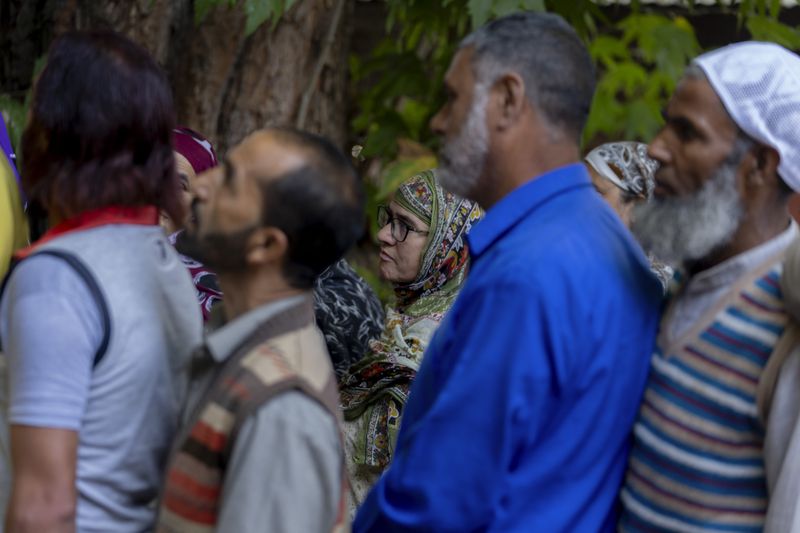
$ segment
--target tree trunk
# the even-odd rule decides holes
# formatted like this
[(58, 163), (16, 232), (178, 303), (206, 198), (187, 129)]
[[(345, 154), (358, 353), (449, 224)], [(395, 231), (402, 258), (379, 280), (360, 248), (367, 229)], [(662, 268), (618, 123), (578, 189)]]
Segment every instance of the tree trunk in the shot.
[(19, 96), (29, 87), (34, 61), (46, 51), (52, 38), (70, 29), (110, 28), (127, 35), (148, 49), (166, 70), (173, 85), (178, 122), (209, 136), (221, 154), (252, 131), (271, 125), (297, 126), (327, 136), (344, 149), (347, 136), (347, 68), (353, 0), (300, 0), (274, 24), (269, 21), (245, 38), (245, 13), (241, 3), (231, 8), (223, 1), (199, 25), (194, 26), (194, 0), (111, 0), (103, 2), (92, 0), (1, 0), (0, 25), (4, 37), (0, 37), (0, 93), (11, 92)]
[[(297, 126), (328, 136), (341, 146), (346, 140), (346, 117), (347, 59), (352, 2), (348, 0), (302, 0), (292, 7), (274, 28), (268, 21), (249, 37), (244, 38), (245, 16), (240, 8), (217, 7), (195, 30), (186, 46), (185, 62), (176, 67), (175, 88), (179, 95), (178, 112), (180, 120), (190, 126), (194, 125), (213, 137), (222, 148), (228, 148), (256, 129), (271, 125)], [(299, 116), (304, 96), (309, 102), (304, 121)]]

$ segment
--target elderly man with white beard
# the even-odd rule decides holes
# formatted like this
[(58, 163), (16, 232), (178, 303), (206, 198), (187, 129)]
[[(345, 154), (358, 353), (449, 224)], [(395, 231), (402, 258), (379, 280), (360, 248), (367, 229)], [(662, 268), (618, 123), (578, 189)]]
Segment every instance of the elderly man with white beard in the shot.
[(648, 384), (634, 431), (634, 443), (622, 496), (621, 531), (763, 531), (767, 514), (783, 512), (772, 507), (775, 469), (767, 469), (764, 442), (772, 425), (786, 419), (770, 408), (771, 382), (765, 379), (789, 320), (779, 284), (786, 249), (798, 232), (786, 209), (791, 190), (800, 190), (800, 57), (777, 45), (746, 41), (700, 56), (690, 65), (665, 111), (666, 124), (651, 143), (648, 154), (659, 162), (653, 201), (634, 211), (633, 230), (645, 247), (669, 263), (683, 266), (683, 276), (677, 275), (661, 324)]
[(355, 532), (609, 532), (616, 527), (617, 498), (626, 465), (630, 432), (645, 383), (658, 320), (662, 290), (643, 253), (613, 211), (594, 190), (587, 169), (580, 162), (579, 142), (594, 90), (594, 71), (587, 49), (563, 19), (552, 14), (526, 13), (500, 18), (464, 39), (444, 80), (448, 100), (430, 124), (443, 139), (439, 176), (444, 187), (478, 202), (488, 213), (468, 234), (471, 269), (463, 289), (431, 341), (409, 395), (391, 465), (368, 496), (354, 523)]

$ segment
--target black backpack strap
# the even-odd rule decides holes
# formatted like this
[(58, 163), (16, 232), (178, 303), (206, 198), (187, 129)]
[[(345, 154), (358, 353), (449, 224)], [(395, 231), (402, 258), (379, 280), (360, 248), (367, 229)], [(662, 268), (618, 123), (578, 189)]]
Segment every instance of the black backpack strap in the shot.
[[(63, 250), (53, 249), (45, 249), (31, 254), (28, 258), (40, 255), (47, 255), (61, 259), (71, 266), (85, 282), (100, 312), (103, 330), (103, 336), (100, 344), (94, 356), (92, 368), (95, 368), (103, 358), (107, 350), (110, 341), (111, 327), (110, 312), (104, 296), (94, 276), (80, 259), (76, 256)], [(0, 301), (13, 271), (22, 261), (13, 261), (0, 287)], [(0, 338), (0, 349), (3, 343)]]

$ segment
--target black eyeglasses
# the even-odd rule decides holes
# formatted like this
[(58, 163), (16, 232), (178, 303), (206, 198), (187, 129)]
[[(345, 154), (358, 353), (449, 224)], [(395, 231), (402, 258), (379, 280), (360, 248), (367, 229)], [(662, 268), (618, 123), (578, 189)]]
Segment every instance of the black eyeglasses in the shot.
[(377, 221), (380, 229), (391, 223), (391, 234), (393, 239), (397, 242), (403, 242), (406, 240), (409, 231), (424, 235), (426, 235), (430, 232), (415, 229), (402, 220), (396, 217), (393, 217), (388, 209), (386, 205), (379, 205), (377, 212)]

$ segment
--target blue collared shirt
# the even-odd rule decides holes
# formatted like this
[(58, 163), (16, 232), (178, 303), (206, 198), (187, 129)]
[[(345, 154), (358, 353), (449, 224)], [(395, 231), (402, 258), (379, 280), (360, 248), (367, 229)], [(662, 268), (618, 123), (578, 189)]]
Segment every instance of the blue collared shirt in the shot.
[(472, 265), (467, 283), (433, 340), (410, 392), (392, 464), (368, 496), (355, 521), (354, 532), (430, 531), (439, 533), (476, 531), (511, 532), (580, 532), (613, 531), (616, 519), (616, 500), (626, 464), (630, 432), (646, 380), (657, 324), (662, 290), (642, 252), (617, 217), (593, 189), (585, 167), (575, 164), (544, 174), (513, 191), (494, 206), (469, 236)]

